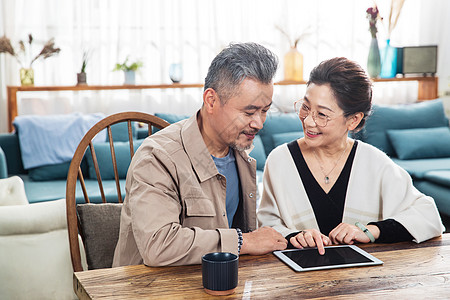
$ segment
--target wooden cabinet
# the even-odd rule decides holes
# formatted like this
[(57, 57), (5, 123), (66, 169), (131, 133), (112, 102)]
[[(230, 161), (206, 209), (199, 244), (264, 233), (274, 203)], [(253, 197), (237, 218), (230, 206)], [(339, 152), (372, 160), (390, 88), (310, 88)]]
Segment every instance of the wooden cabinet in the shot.
[[(114, 85), (110, 86), (90, 85), (68, 86), (7, 86), (7, 98), (8, 120), (8, 126), (9, 132), (13, 132), (13, 127), (12, 123), (14, 119), (18, 114), (17, 103), (17, 92), (50, 91), (72, 91), (95, 90), (125, 90), (148, 89), (174, 89), (185, 88), (202, 88), (204, 84), (161, 84), (159, 85)], [(418, 81), (418, 101), (436, 99), (438, 95), (438, 77), (406, 77), (404, 78), (378, 79), (373, 79), (374, 82), (385, 82), (408, 81)], [(307, 83), (304, 81), (281, 81), (274, 84), (277, 85), (302, 85)]]

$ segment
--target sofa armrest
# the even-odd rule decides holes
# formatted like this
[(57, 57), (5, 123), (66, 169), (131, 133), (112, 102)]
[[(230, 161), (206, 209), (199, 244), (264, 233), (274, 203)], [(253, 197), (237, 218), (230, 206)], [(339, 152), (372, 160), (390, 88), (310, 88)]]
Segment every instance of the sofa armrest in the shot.
[(7, 170), (9, 175), (25, 174), (27, 173), (24, 169), (21, 154), (20, 145), (17, 133), (4, 133), (0, 135), (0, 146), (4, 153), (7, 163)]
[(8, 177), (7, 165), (6, 158), (6, 157), (2, 148), (0, 146), (0, 179), (3, 179)]

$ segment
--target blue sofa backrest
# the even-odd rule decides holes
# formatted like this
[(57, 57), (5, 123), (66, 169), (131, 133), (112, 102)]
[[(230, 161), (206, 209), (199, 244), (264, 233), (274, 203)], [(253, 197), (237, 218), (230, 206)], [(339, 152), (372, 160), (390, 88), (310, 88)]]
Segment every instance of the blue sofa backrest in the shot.
[[(8, 176), (15, 175), (28, 174), (33, 181), (43, 181), (65, 179), (69, 168), (70, 162), (66, 162), (52, 165), (41, 166), (27, 170), (25, 170), (23, 166), (19, 140), (17, 133), (13, 131), (13, 133), (0, 134), (0, 148), (3, 150), (6, 161)], [(118, 145), (118, 155), (124, 151), (119, 151), (123, 148), (127, 148), (125, 144), (128, 140), (128, 130), (126, 122), (110, 126), (114, 142)], [(88, 175), (87, 169), (88, 171), (89, 164), (85, 159), (81, 165), (83, 173), (84, 174)], [(135, 128), (137, 124), (133, 124), (132, 131), (134, 140), (137, 138), (138, 130)], [(97, 155), (105, 159), (101, 151)], [(109, 149), (109, 142), (104, 142), (104, 144), (108, 144), (108, 151)], [(108, 172), (107, 178), (110, 177)], [(102, 148), (100, 144), (98, 148)], [(120, 157), (116, 158), (120, 161)], [(111, 156), (110, 155), (105, 157), (107, 158)]]
[(443, 104), (441, 99), (437, 99), (418, 103), (386, 106), (387, 105), (373, 105), (373, 110), (371, 115), (367, 120), (366, 124), (363, 130), (352, 136), (370, 144), (378, 148), (383, 151), (388, 155), (392, 157), (396, 156), (393, 146), (389, 139), (387, 131), (393, 129), (433, 128), (436, 127), (448, 127), (449, 124), (444, 112)]

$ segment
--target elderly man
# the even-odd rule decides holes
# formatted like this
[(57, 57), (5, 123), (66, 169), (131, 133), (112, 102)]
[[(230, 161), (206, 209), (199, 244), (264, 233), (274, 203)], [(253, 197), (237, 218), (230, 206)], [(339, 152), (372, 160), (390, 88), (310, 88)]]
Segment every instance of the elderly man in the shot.
[(126, 183), (126, 198), (122, 209), (119, 240), (115, 252), (113, 266), (119, 266), (143, 263), (150, 266), (198, 264), (204, 254), (211, 252), (231, 252), (237, 254), (262, 254), (286, 248), (287, 242), (282, 235), (268, 227), (256, 229), (256, 162), (247, 153), (255, 136), (262, 127), (272, 102), (274, 77), (278, 62), (276, 56), (263, 46), (253, 43), (231, 44), (219, 53), (212, 62), (205, 80), (202, 107), (194, 116), (170, 126), (146, 139), (134, 156), (129, 168)]

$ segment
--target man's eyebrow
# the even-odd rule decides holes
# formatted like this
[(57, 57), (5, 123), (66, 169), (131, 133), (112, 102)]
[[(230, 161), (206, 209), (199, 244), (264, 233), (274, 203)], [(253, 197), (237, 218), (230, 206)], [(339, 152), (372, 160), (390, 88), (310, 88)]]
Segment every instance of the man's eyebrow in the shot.
[[(245, 105), (244, 110), (256, 110), (261, 108), (261, 106), (253, 105), (251, 104), (246, 106)], [(267, 105), (262, 108), (269, 108), (272, 104), (272, 102)]]

